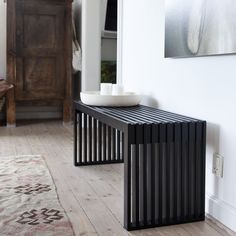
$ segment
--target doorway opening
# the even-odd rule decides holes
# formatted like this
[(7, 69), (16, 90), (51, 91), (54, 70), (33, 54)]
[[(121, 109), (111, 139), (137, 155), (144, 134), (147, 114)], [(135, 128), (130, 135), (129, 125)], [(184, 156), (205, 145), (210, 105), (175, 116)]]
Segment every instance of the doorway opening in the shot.
[(102, 7), (102, 13), (103, 11), (102, 20), (102, 34), (101, 45), (102, 43), (101, 50), (101, 82), (104, 83), (111, 83), (115, 84), (117, 81), (117, 34), (118, 12), (118, 0), (104, 0)]

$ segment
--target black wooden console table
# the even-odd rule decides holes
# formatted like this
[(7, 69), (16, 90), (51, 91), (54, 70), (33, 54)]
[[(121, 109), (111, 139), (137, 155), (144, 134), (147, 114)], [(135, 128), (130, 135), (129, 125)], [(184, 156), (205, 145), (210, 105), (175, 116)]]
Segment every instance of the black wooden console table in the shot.
[(124, 227), (128, 230), (130, 230), (197, 221), (204, 220), (205, 214), (205, 157), (206, 135), (206, 122), (199, 120), (153, 108), (145, 106), (140, 106), (124, 108), (100, 107), (94, 107), (85, 105), (80, 102), (75, 102), (74, 151), (74, 162), (75, 166), (116, 163), (124, 162)]

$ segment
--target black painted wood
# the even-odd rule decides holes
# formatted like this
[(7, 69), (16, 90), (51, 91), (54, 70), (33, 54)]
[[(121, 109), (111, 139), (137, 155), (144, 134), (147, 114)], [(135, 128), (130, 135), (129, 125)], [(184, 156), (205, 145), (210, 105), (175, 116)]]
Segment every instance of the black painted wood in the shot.
[(84, 130), (83, 141), (84, 146), (83, 149), (84, 147), (83, 152), (83, 162), (86, 163), (87, 163), (87, 114), (84, 113), (83, 116), (83, 123), (84, 125), (83, 132)]
[(78, 156), (79, 154), (78, 160), (79, 158), (79, 163), (83, 162), (82, 161), (82, 113), (79, 112), (79, 149)]
[(93, 160), (95, 161), (98, 161), (97, 156), (97, 120), (95, 119), (93, 119), (93, 158), (94, 156)]
[(92, 149), (93, 151), (92, 146), (92, 118), (90, 115), (88, 118), (88, 139), (89, 145), (88, 154), (89, 152), (88, 161), (89, 163), (92, 162)]
[(108, 149), (107, 160), (110, 161), (111, 161), (111, 153), (112, 149), (111, 142), (112, 137), (111, 134), (111, 128), (109, 125), (108, 129), (107, 140), (108, 145)]
[(78, 162), (79, 163), (77, 154), (78, 152), (78, 140), (77, 142), (78, 138), (77, 139), (78, 135), (78, 114), (76, 111), (74, 114), (74, 144), (75, 142), (74, 149), (74, 165), (77, 166), (78, 166)]
[(116, 129), (113, 128), (112, 131), (112, 160), (116, 160)]
[(120, 145), (121, 137), (120, 132), (118, 129), (117, 132), (116, 142), (117, 148), (117, 160), (122, 160), (120, 153), (121, 153)]
[(120, 163), (124, 162), (124, 227), (129, 230), (148, 228), (152, 227), (204, 220), (205, 212), (205, 160), (206, 138), (206, 122), (196, 119), (144, 106), (113, 108), (115, 107), (92, 107), (85, 105), (80, 102), (74, 102), (75, 107), (74, 148), (74, 162), (75, 166), (93, 165), (100, 164)]
[(98, 122), (98, 162), (101, 162), (102, 158), (102, 124), (99, 120)]
[(106, 124), (103, 123), (103, 129), (102, 127), (103, 136), (102, 140), (103, 148), (103, 161), (107, 161), (107, 147), (106, 149), (107, 145), (107, 128)]

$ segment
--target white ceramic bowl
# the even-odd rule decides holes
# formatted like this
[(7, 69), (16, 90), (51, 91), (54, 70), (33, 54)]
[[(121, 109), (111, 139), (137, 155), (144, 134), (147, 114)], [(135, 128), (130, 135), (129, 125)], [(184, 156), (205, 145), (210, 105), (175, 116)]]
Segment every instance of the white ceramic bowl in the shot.
[(81, 92), (80, 94), (81, 100), (84, 104), (94, 106), (112, 106), (116, 107), (127, 106), (135, 106), (139, 104), (141, 100), (141, 96), (131, 92), (124, 92), (123, 94), (119, 95), (100, 95), (100, 92), (94, 91), (90, 91), (92, 92)]

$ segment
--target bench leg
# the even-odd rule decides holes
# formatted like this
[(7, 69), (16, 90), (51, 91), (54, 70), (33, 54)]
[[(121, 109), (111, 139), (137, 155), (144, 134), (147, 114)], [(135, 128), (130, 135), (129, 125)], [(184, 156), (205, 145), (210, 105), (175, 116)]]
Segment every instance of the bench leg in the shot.
[(78, 166), (78, 141), (77, 142), (78, 138), (78, 114), (76, 110), (74, 113), (74, 165), (77, 166)]
[(129, 144), (129, 132), (126, 132), (124, 135), (124, 141), (123, 139), (124, 145), (124, 154), (123, 152), (124, 158), (124, 228), (128, 230), (132, 229), (131, 228), (131, 185), (131, 144)]
[(7, 92), (6, 99), (6, 108), (7, 112), (6, 110), (7, 116), (7, 127), (15, 127), (16, 125), (16, 113), (15, 102), (14, 89), (11, 89), (11, 90)]
[[(124, 152), (120, 146), (121, 142), (121, 131), (113, 129), (109, 126), (92, 117), (77, 110), (74, 117), (74, 165), (76, 166), (97, 165), (101, 164), (124, 163), (123, 155), (119, 152)], [(122, 143), (124, 143), (123, 138), (122, 139)]]

